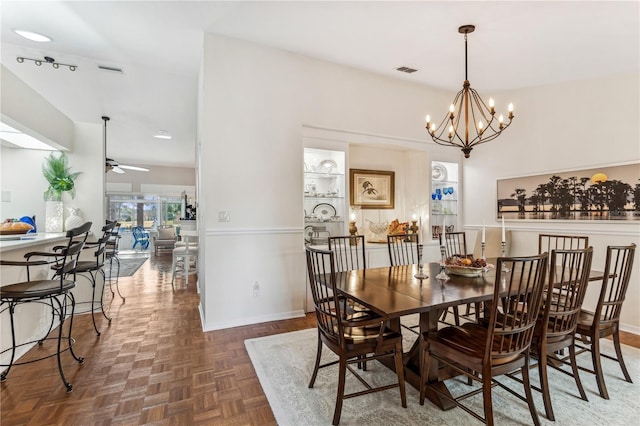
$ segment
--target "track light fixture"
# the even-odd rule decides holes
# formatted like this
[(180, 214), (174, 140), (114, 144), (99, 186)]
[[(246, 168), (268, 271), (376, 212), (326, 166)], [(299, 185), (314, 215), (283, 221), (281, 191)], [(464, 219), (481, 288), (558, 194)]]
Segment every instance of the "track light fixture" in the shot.
[(53, 68), (57, 69), (61, 66), (67, 66), (71, 71), (75, 71), (78, 67), (75, 65), (65, 64), (56, 62), (54, 58), (46, 56), (42, 59), (36, 59), (21, 57), (17, 57), (17, 62), (22, 64), (25, 60), (29, 61), (33, 61), (37, 66), (41, 66), (44, 62), (45, 63), (51, 64)]

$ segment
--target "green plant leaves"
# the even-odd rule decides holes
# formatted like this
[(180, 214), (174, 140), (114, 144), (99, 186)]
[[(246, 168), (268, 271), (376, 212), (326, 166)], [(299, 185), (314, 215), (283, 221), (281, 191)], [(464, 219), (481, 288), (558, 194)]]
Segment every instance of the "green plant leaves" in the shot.
[(81, 172), (71, 172), (68, 162), (68, 157), (64, 152), (60, 152), (57, 158), (53, 151), (45, 160), (42, 166), (42, 171), (45, 178), (48, 182), (49, 186), (44, 194), (45, 201), (49, 200), (60, 201), (63, 192), (69, 192), (72, 199), (75, 197), (75, 180)]

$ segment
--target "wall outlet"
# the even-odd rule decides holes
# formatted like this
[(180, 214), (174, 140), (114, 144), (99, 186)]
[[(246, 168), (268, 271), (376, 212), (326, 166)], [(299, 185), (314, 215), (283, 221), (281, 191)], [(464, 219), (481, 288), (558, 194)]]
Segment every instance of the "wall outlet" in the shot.
[(221, 222), (230, 222), (230, 212), (228, 211), (219, 211), (218, 214), (218, 221)]
[(261, 294), (261, 290), (260, 285), (258, 281), (255, 281), (254, 285), (253, 286), (253, 297), (259, 297)]

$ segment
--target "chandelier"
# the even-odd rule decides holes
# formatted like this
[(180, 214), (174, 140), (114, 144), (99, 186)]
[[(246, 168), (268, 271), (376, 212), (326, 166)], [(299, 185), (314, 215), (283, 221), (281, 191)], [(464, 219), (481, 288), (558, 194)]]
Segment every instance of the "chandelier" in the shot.
[[(458, 147), (463, 151), (465, 158), (469, 158), (473, 146), (490, 141), (498, 137), (511, 123), (513, 116), (513, 106), (510, 102), (508, 109), (508, 120), (506, 124), (501, 113), (496, 121), (493, 98), (489, 99), (488, 105), (484, 102), (476, 90), (470, 87), (467, 72), (467, 35), (475, 30), (475, 25), (465, 25), (458, 28), (458, 32), (464, 34), (465, 48), (465, 79), (462, 90), (457, 93), (447, 113), (439, 125), (432, 123), (429, 115), (426, 116), (426, 128), (435, 143), (447, 146)], [(461, 117), (465, 118), (461, 124)]]

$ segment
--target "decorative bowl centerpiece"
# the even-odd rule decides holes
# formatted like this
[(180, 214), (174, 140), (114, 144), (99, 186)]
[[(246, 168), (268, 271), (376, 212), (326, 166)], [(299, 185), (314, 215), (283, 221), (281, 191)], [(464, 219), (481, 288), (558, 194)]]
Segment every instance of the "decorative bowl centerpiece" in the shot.
[(471, 277), (477, 277), (495, 266), (487, 263), (484, 259), (475, 259), (471, 257), (466, 257), (454, 256), (446, 259), (445, 266), (446, 271), (450, 274)]
[(376, 242), (386, 242), (386, 238), (388, 226), (388, 222), (373, 222), (369, 221), (369, 230), (376, 235), (374, 238)]

